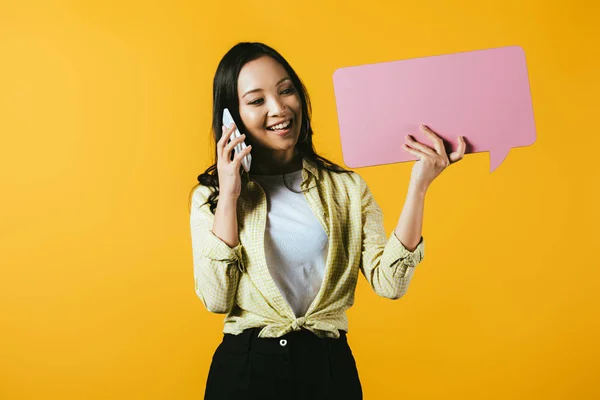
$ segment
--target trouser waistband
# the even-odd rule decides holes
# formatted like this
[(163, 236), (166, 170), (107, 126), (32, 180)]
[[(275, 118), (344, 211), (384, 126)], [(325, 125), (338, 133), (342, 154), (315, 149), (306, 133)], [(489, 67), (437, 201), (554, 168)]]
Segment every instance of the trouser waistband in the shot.
[(236, 352), (246, 352), (250, 350), (263, 353), (286, 353), (291, 347), (314, 346), (328, 346), (332, 344), (341, 344), (347, 341), (346, 332), (340, 329), (340, 338), (322, 338), (310, 331), (303, 329), (299, 331), (293, 331), (277, 338), (259, 338), (258, 335), (262, 328), (250, 328), (237, 335), (229, 334), (224, 334), (222, 345), (225, 350)]

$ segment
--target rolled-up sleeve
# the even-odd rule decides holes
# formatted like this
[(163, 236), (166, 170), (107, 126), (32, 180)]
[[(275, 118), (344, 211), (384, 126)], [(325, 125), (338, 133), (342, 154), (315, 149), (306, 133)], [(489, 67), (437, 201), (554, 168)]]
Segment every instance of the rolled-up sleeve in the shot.
[(190, 215), (191, 238), (193, 254), (193, 261), (195, 285), (195, 292), (209, 311), (216, 313), (228, 313), (233, 305), (240, 275), (244, 270), (242, 255), (242, 243), (238, 244), (234, 249), (230, 247), (212, 232), (214, 216), (210, 210), (208, 203), (204, 204), (213, 189), (200, 185), (194, 192), (192, 197)]
[(360, 269), (374, 291), (379, 295), (386, 298), (397, 299), (403, 296), (406, 292), (416, 267), (424, 258), (424, 241), (423, 236), (414, 251), (409, 251), (396, 236), (393, 230), (389, 237), (386, 235), (383, 223), (383, 213), (364, 180), (359, 176), (362, 210), (362, 249)]

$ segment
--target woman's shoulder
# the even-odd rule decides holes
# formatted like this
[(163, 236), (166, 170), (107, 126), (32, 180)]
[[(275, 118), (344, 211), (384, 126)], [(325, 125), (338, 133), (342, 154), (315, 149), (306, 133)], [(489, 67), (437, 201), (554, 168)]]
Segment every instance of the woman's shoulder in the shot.
[(209, 195), (215, 191), (215, 188), (201, 184), (197, 184), (193, 189), (193, 197), (204, 198), (208, 198)]
[(192, 208), (199, 208), (203, 205), (207, 203), (209, 197), (215, 190), (214, 188), (206, 185), (199, 184), (193, 188), (191, 193), (190, 200), (190, 204)]

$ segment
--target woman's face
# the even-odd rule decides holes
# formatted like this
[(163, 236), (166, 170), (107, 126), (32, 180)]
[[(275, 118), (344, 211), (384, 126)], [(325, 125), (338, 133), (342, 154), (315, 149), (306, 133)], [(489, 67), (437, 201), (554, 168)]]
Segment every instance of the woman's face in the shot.
[(297, 91), (284, 67), (272, 58), (267, 56), (263, 56), (244, 65), (239, 75), (238, 82), (238, 88), (239, 110), (242, 121), (247, 129), (247, 134), (254, 144), (253, 150), (268, 152), (275, 159), (282, 161), (288, 161), (292, 159), (294, 154), (294, 149), (299, 137), (302, 118), (302, 104)]

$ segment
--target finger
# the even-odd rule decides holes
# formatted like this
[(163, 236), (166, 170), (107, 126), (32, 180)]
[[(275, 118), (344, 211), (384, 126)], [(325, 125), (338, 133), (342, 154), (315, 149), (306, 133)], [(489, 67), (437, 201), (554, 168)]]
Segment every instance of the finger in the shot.
[(235, 148), (236, 145), (244, 141), (247, 135), (243, 134), (238, 137), (234, 139), (231, 140), (227, 145), (224, 150), (225, 152), (225, 154), (230, 154), (233, 148)]
[[(218, 144), (218, 148), (220, 148), (220, 152), (221, 156), (225, 156), (227, 154), (231, 154), (229, 153), (225, 153), (225, 145), (235, 130), (235, 124), (232, 124), (229, 128), (225, 128), (223, 125), (224, 132)], [(229, 157), (226, 158), (229, 159)]]
[(237, 145), (241, 143), (246, 139), (246, 135), (242, 134), (241, 136), (234, 139), (229, 142), (225, 148), (225, 155), (228, 160), (232, 160), (231, 152), (234, 150)]
[(222, 127), (222, 129), (221, 136), (217, 142), (217, 151), (219, 156), (222, 156), (224, 147), (226, 143), (226, 128), (223, 124)]
[(429, 147), (419, 142), (414, 139), (409, 135), (405, 136), (409, 142), (408, 145), (413, 148), (417, 149), (422, 152), (425, 153), (435, 156), (437, 155), (435, 151)]
[(217, 149), (219, 154), (221, 153), (224, 141), (224, 137), (225, 127), (226, 126), (222, 125), (221, 136), (217, 142), (216, 145), (217, 145)]
[(423, 124), (421, 124), (421, 128), (424, 132), (432, 141), (435, 149), (438, 154), (443, 157), (447, 160), (447, 154), (445, 150), (443, 140), (432, 130), (427, 126)]
[(252, 145), (249, 145), (245, 148), (234, 157), (234, 160), (240, 160), (241, 162), (241, 159), (251, 152)]
[(422, 160), (421, 159), (426, 157), (426, 155), (422, 152), (418, 150), (412, 148), (405, 144), (404, 143), (403, 148), (404, 150), (410, 153), (415, 156), (419, 159), (418, 161)]
[(228, 127), (222, 125), (222, 134), (220, 140), (219, 138), (219, 143), (220, 143), (222, 147), (224, 147), (232, 133), (235, 131), (235, 123)]
[(248, 145), (247, 147), (240, 152), (236, 154), (235, 155), (232, 161), (234, 165), (233, 169), (239, 169), (241, 165), (242, 160), (246, 155), (250, 153), (252, 145)]
[(450, 162), (455, 162), (461, 160), (464, 156), (466, 149), (466, 143), (463, 136), (459, 136), (459, 141), (458, 146), (456, 151), (452, 152), (449, 156)]

